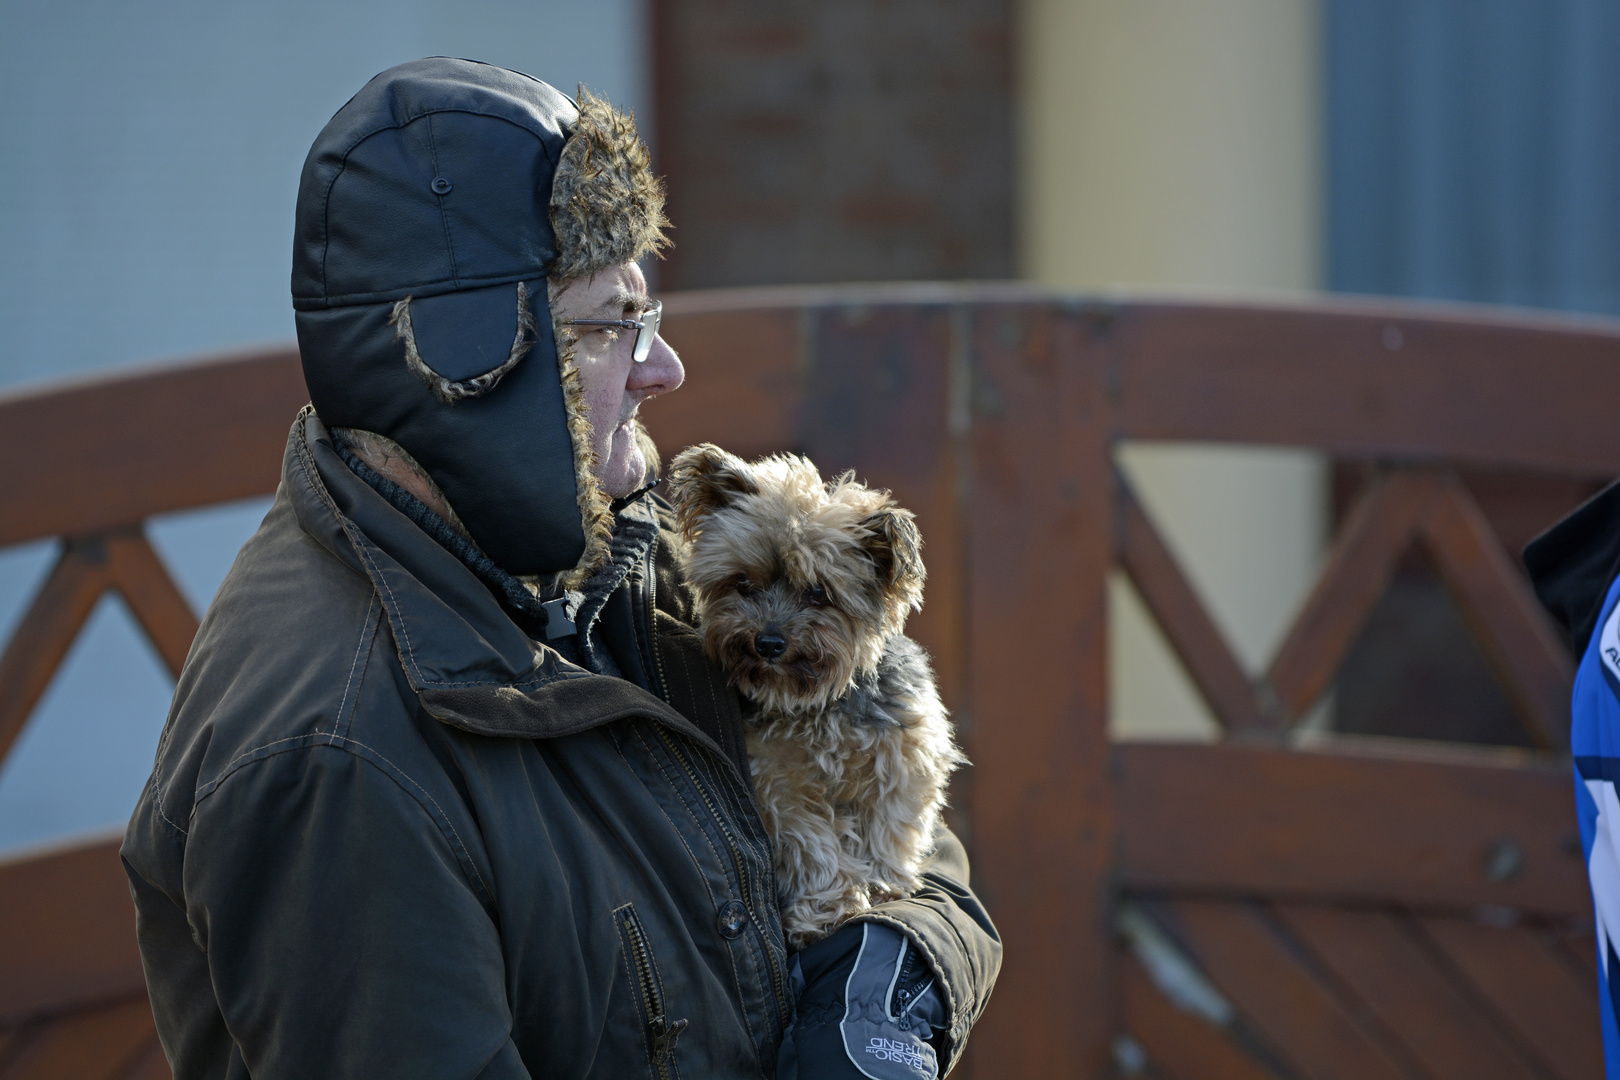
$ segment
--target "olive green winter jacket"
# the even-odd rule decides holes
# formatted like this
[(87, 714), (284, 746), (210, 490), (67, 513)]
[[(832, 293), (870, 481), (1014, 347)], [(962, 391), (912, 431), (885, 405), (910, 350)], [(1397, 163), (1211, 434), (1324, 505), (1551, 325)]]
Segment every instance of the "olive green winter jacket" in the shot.
[[(594, 675), (529, 637), (471, 571), (342, 464), (321, 422), (307, 409), (292, 428), (275, 505), (240, 555), (208, 612), (184, 670), (151, 776), (122, 848), (138, 909), (140, 941), (157, 1024), (176, 1076), (282, 1078), (769, 1077), (795, 1004), (774, 898), (770, 847), (752, 800), (736, 699), (703, 656), (670, 556), (667, 507), (649, 494), (619, 514), (619, 531), (646, 539), (601, 608), (598, 630), (625, 678)], [(999, 963), (999, 940), (970, 890), (961, 845), (944, 833), (921, 894), (877, 908), (870, 917), (898, 927), (928, 956), (948, 996), (947, 1068), (984, 1004)]]

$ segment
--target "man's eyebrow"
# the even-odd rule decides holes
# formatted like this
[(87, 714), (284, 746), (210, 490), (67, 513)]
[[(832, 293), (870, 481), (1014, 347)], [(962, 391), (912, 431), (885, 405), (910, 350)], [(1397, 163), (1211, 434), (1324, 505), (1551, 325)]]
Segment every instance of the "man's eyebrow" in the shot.
[(599, 305), (597, 311), (621, 314), (627, 311), (642, 312), (648, 308), (648, 297), (643, 293), (635, 292), (621, 285), (616, 291)]

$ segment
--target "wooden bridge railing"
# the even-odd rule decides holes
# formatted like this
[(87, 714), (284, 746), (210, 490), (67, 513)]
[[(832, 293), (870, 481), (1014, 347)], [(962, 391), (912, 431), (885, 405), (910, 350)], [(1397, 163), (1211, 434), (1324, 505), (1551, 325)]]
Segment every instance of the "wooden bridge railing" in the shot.
[[(852, 466), (917, 512), (928, 546), (929, 602), (910, 628), (932, 651), (974, 764), (956, 790), (956, 821), (975, 855), (975, 879), (1006, 938), (1007, 964), (967, 1065), (978, 1077), (1100, 1076), (1139, 1064), (1163, 1077), (1589, 1076), (1597, 1052), (1584, 883), (1564, 758), (1571, 663), (1454, 467), (1479, 466), (1588, 477), (1620, 474), (1620, 324), (1396, 304), (1332, 302), (1271, 306), (1071, 297), (1010, 286), (896, 286), (756, 290), (668, 297), (665, 335), (687, 360), (688, 386), (647, 408), (647, 422), (666, 450), (709, 439), (747, 456), (787, 448), (809, 453), (827, 472)], [(100, 592), (118, 588), (173, 669), (196, 623), (140, 531), (146, 516), (271, 491), (289, 419), (304, 398), (295, 355), (280, 351), (0, 398), (0, 545), (63, 536), (62, 558), (0, 660), (0, 752), (11, 742)], [(1295, 445), (1377, 465), (1283, 645), (1258, 677), (1244, 671), (1115, 463), (1114, 446), (1125, 438)], [(159, 1075), (114, 847), (106, 844), (0, 865), (0, 1078), (44, 1074), (101, 1024), (99, 1076)], [(1542, 753), (1294, 740), (1291, 729), (1323, 694), (1410, 544), (1427, 549)], [(1127, 572), (1228, 738), (1213, 744), (1111, 744), (1107, 735), (1107, 581), (1115, 565)], [(1166, 962), (1206, 989), (1185, 999)]]

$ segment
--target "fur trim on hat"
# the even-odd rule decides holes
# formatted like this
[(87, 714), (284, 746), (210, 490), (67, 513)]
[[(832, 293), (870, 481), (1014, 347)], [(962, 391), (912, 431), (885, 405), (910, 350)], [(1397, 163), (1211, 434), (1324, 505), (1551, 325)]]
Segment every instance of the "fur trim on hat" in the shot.
[(563, 281), (585, 276), (658, 253), (670, 243), (663, 233), (669, 224), (663, 213), (665, 194), (663, 182), (651, 173), (649, 152), (638, 135), (632, 115), (618, 110), (581, 87), (578, 94), (579, 118), (563, 148), (551, 187), (550, 214), (559, 254), (547, 271), (552, 280)]
[(515, 337), (507, 360), (495, 369), (465, 380), (450, 380), (432, 369), (418, 352), (410, 311), (412, 297), (408, 295), (394, 305), (388, 322), (395, 327), (395, 338), (403, 343), (407, 366), (421, 378), (435, 397), (447, 404), (453, 405), (460, 400), (479, 396), (491, 390), (533, 348), (535, 323), (527, 301), (528, 295), (525, 283), (519, 281), (516, 286), (517, 326)]
[(596, 459), (592, 443), (593, 430), (579, 372), (572, 357), (578, 338), (572, 326), (562, 321), (553, 313), (552, 322), (575, 468), (576, 492), (585, 540), (585, 548), (578, 563), (562, 576), (560, 584), (565, 589), (577, 589), (608, 560), (613, 526), (612, 503), (595, 474)]

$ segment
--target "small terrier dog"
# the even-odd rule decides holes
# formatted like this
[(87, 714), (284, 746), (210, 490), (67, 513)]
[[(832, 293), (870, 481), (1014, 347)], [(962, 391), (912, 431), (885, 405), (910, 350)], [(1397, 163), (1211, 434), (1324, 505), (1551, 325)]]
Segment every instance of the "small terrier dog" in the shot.
[(749, 703), (747, 750), (761, 812), (775, 842), (779, 897), (788, 944), (797, 950), (826, 936), (838, 923), (878, 902), (911, 894), (919, 887), (919, 864), (931, 849), (950, 773), (965, 760), (955, 744), (925, 651), (901, 633), (907, 613), (920, 607), (925, 573), (913, 514), (846, 474), (825, 484), (811, 461), (795, 455), (775, 455), (750, 464), (708, 443), (679, 453), (670, 469), (670, 492), (686, 547), (682, 559), (687, 580), (694, 587), (703, 642)]

